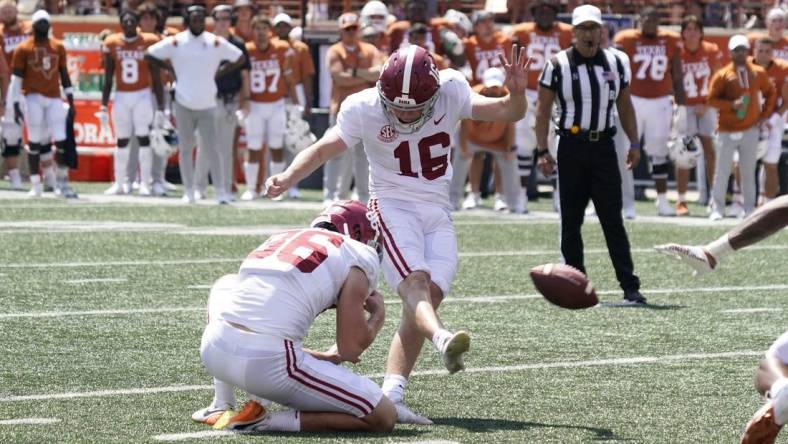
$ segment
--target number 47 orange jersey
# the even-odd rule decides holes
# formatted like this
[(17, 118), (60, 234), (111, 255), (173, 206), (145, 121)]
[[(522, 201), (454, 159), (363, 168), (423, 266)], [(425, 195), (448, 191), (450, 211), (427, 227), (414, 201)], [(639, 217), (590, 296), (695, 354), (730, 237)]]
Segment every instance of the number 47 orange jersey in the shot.
[(128, 92), (150, 88), (152, 84), (150, 73), (144, 57), (146, 49), (160, 40), (157, 35), (146, 33), (139, 33), (136, 39), (129, 41), (125, 40), (122, 33), (118, 33), (107, 36), (102, 47), (102, 52), (110, 56), (114, 62), (116, 90)]

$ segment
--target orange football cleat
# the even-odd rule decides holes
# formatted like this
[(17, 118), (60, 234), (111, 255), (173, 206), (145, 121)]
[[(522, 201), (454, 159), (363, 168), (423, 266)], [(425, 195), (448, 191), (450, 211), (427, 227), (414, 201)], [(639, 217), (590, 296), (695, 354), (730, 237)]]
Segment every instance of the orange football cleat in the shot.
[(773, 444), (782, 427), (775, 422), (775, 417), (773, 405), (773, 401), (768, 401), (762, 408), (758, 410), (747, 424), (741, 440), (741, 444)]
[(225, 412), (221, 417), (212, 427), (217, 430), (241, 430), (248, 426), (256, 423), (264, 419), (268, 413), (265, 407), (256, 401), (250, 400), (245, 404), (241, 410), (237, 412), (229, 411)]
[(684, 216), (689, 215), (689, 210), (685, 202), (681, 201), (680, 201), (676, 203), (676, 215), (679, 216)]

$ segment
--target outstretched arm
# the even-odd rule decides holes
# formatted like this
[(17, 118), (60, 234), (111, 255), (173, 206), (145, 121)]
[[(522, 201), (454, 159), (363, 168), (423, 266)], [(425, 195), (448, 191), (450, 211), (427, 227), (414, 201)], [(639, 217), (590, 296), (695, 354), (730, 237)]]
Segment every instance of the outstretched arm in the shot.
[(335, 132), (328, 130), (322, 138), (297, 155), (290, 166), (282, 173), (270, 177), (266, 182), (267, 191), (266, 196), (270, 198), (276, 197), (306, 177), (330, 159), (337, 156), (346, 150), (347, 146)]
[(530, 59), (525, 56), (525, 48), (520, 48), (518, 56), (517, 46), (512, 44), (510, 61), (507, 60), (503, 53), (499, 53), (499, 59), (506, 76), (504, 83), (509, 92), (507, 96), (496, 98), (485, 97), (477, 94), (473, 96), (471, 115), (474, 120), (489, 121), (507, 121), (514, 122), (523, 118), (527, 108), (527, 102), (525, 96), (525, 92), (527, 81), (527, 69)]

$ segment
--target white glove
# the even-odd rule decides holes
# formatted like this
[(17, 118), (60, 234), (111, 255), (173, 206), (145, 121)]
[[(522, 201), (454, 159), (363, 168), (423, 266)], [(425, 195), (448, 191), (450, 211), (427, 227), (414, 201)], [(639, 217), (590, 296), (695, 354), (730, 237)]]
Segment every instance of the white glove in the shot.
[(98, 119), (101, 127), (105, 128), (109, 126), (109, 114), (107, 110), (106, 106), (101, 106), (100, 110), (99, 111), (95, 113), (95, 115)]
[(167, 118), (164, 112), (160, 110), (158, 110), (154, 112), (153, 127), (157, 129), (161, 129), (164, 128)]
[(240, 109), (235, 112), (235, 116), (237, 120), (239, 126), (244, 127), (247, 118), (247, 114), (242, 110)]

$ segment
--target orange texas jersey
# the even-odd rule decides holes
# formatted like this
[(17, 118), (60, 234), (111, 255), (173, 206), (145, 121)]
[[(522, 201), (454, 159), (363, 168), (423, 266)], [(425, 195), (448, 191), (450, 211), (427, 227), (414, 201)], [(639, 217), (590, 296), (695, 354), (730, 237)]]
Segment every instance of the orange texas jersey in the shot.
[(106, 37), (101, 50), (113, 60), (115, 68), (115, 81), (117, 90), (127, 92), (150, 88), (152, 84), (150, 73), (147, 63), (144, 59), (145, 51), (148, 47), (159, 41), (159, 37), (153, 34), (145, 33), (140, 33), (136, 39), (127, 42), (122, 33), (117, 33)]
[(1, 31), (3, 39), (3, 47), (4, 55), (9, 66), (11, 65), (13, 52), (16, 47), (31, 35), (32, 29), (30, 22), (20, 21), (15, 29), (7, 29), (2, 24), (2, 30)]
[(15, 49), (12, 61), (12, 70), (22, 70), (23, 76), (22, 88), (26, 94), (34, 93), (54, 98), (60, 98), (60, 68), (66, 69), (66, 52), (62, 42), (51, 38), (42, 43), (37, 43), (30, 36)]
[(249, 54), (249, 60), (251, 68), (249, 75), (250, 83), (250, 97), (253, 102), (274, 102), (283, 98), (287, 93), (285, 76), (292, 76), (291, 59), (292, 51), (287, 43), (272, 39), (264, 52), (258, 49), (255, 42), (246, 42), (246, 48)]
[(676, 33), (659, 30), (656, 37), (649, 38), (642, 35), (639, 29), (628, 29), (619, 32), (614, 39), (615, 45), (629, 56), (632, 74), (631, 91), (633, 95), (648, 98), (655, 98), (670, 95), (672, 91), (672, 81), (670, 65), (673, 58), (679, 49), (680, 37)]
[(723, 65), (722, 54), (717, 45), (711, 42), (701, 41), (699, 48), (694, 52), (689, 51), (682, 45), (680, 55), (682, 68), (683, 82), (687, 100), (686, 104), (691, 106), (705, 104), (708, 92), (709, 82), (712, 74)]
[[(784, 36), (779, 39), (775, 40), (773, 47), (773, 57), (776, 59), (780, 59), (788, 61), (788, 36)], [(747, 35), (747, 36), (751, 44), (751, 47), (754, 48), (754, 42), (758, 39), (762, 37), (766, 37), (769, 35), (765, 33), (751, 33)]]
[(488, 68), (493, 67), (500, 66), (499, 53), (503, 52), (509, 58), (508, 52), (511, 50), (511, 40), (499, 33), (495, 33), (491, 41), (486, 43), (481, 41), (474, 35), (464, 41), (466, 56), (472, 71), (473, 76), (472, 85), (479, 84), (482, 80), (482, 75)]
[(512, 31), (514, 40), (522, 47), (526, 47), (526, 55), (531, 58), (528, 74), (527, 88), (534, 91), (538, 89), (538, 78), (546, 63), (558, 52), (571, 46), (573, 38), (571, 26), (561, 22), (555, 22), (552, 28), (548, 31), (544, 31), (538, 28), (534, 22), (528, 22), (515, 25)]

